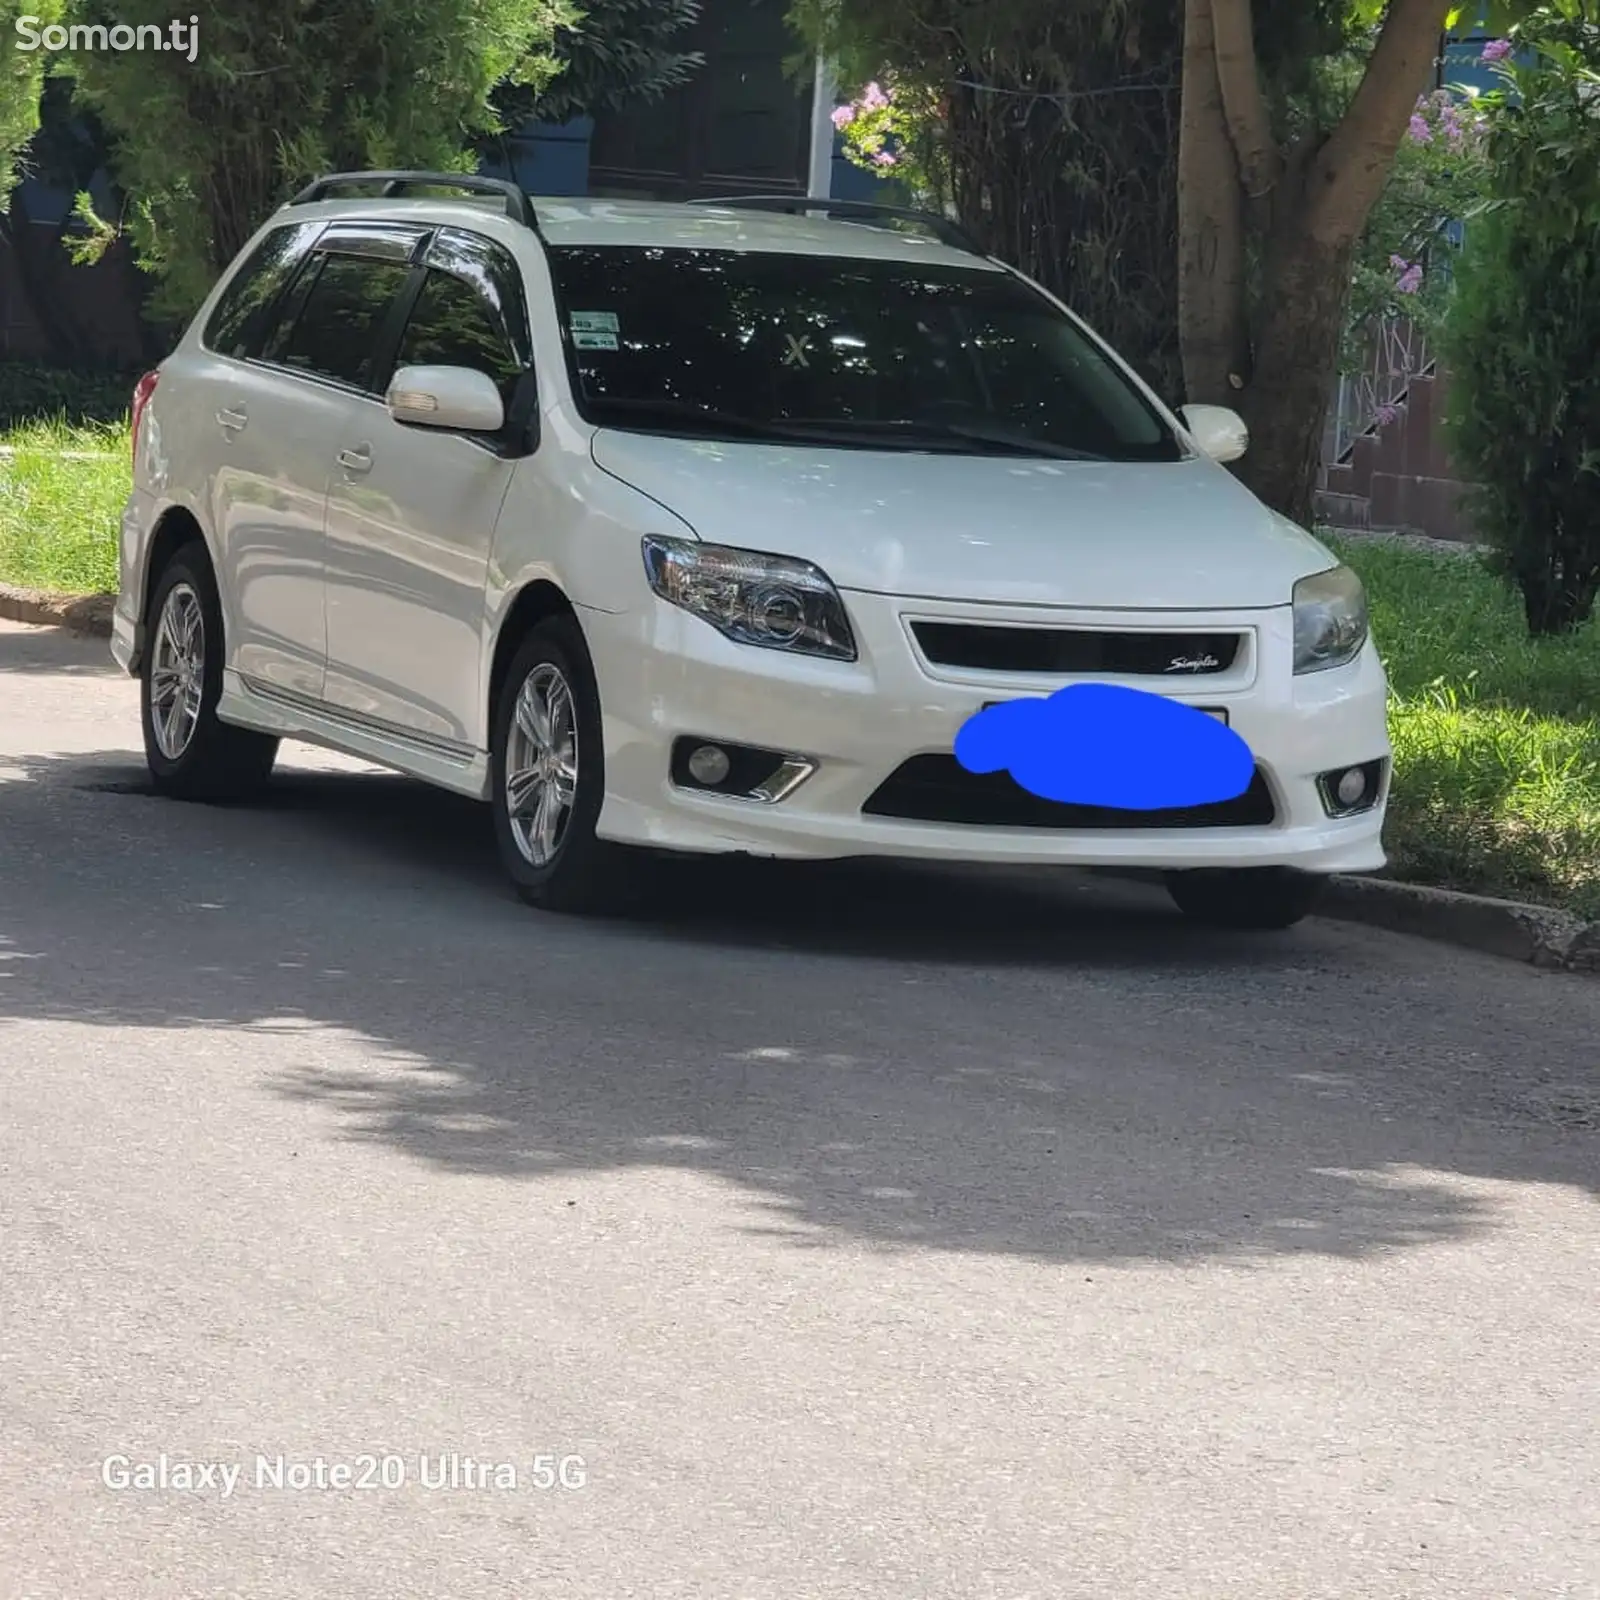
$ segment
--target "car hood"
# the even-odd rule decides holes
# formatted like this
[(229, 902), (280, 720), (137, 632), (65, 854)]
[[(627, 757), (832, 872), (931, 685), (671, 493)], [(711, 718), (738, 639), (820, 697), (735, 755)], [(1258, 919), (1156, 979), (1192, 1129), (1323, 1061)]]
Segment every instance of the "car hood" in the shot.
[(1231, 610), (1288, 605), (1297, 579), (1335, 565), (1334, 557), (1304, 531), (1267, 509), (1225, 469), (1206, 458), (1166, 464), (1090, 463), (691, 440), (602, 429), (591, 443), (596, 465), (672, 510), (703, 540), (802, 558), (817, 564), (842, 589), (924, 598), (1101, 609)]

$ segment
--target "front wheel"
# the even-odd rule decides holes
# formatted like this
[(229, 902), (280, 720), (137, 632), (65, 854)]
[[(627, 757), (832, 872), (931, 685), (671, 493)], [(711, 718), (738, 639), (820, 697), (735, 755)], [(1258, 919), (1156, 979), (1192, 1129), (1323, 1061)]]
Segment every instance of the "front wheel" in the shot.
[(491, 752), (492, 805), (501, 860), (518, 894), (529, 904), (552, 911), (582, 913), (616, 909), (629, 897), (633, 852), (595, 837), (605, 786), (600, 702), (592, 666), (580, 629), (572, 618), (554, 617), (536, 626), (515, 654), (497, 705)]
[(1301, 921), (1314, 910), (1326, 887), (1325, 877), (1285, 868), (1260, 868), (1252, 869), (1203, 869), (1168, 873), (1166, 888), (1179, 909), (1190, 919), (1210, 926), (1236, 929), (1283, 930)]
[(224, 647), (221, 608), (212, 569), (202, 547), (193, 544), (175, 553), (158, 578), (149, 609), (150, 635), (141, 670), (141, 720), (148, 768), (158, 792), (180, 799), (215, 803), (248, 799), (260, 791), (270, 776), (280, 742), (273, 737), (224, 724), (215, 713), (223, 687)]

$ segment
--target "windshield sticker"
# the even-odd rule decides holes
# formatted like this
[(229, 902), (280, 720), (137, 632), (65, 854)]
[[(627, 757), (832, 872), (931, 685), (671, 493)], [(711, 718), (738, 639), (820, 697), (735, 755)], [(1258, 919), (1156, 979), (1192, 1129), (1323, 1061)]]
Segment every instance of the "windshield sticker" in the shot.
[(782, 366), (808, 369), (810, 365), (808, 355), (811, 341), (809, 336), (796, 336), (792, 334), (786, 334), (787, 349), (782, 359)]
[(614, 335), (620, 332), (619, 319), (615, 313), (607, 312), (587, 312), (573, 311), (569, 317), (569, 325), (571, 332), (575, 335), (587, 333), (609, 333)]
[(581, 350), (601, 350), (616, 351), (620, 348), (617, 335), (611, 332), (574, 330), (572, 335), (575, 348)]

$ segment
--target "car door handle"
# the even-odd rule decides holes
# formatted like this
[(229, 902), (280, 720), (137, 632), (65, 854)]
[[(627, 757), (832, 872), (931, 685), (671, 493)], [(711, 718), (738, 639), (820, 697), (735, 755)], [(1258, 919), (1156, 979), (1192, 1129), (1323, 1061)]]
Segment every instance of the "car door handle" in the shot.
[(216, 412), (216, 420), (223, 430), (229, 432), (236, 432), (242, 430), (247, 425), (248, 419), (247, 413), (241, 409), (232, 409), (226, 408)]
[(362, 473), (369, 471), (373, 463), (369, 446), (356, 450), (341, 450), (337, 457), (338, 464), (349, 472)]

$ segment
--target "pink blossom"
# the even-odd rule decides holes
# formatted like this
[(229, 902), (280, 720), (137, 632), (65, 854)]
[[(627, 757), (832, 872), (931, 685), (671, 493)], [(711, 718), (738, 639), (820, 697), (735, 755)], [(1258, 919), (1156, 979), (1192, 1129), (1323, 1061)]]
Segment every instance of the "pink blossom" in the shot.
[(855, 111), (852, 105), (842, 105), (835, 108), (831, 116), (831, 120), (835, 129), (841, 130), (847, 126), (854, 120)]
[(1481, 59), (1487, 63), (1498, 63), (1503, 61), (1513, 53), (1513, 45), (1509, 39), (1497, 39), (1486, 44), (1482, 52)]
[(1414, 113), (1410, 118), (1408, 127), (1411, 139), (1416, 143), (1423, 144), (1430, 142), (1433, 135), (1432, 129), (1424, 116), (1419, 113)]
[(868, 84), (862, 96), (861, 103), (866, 110), (880, 110), (886, 108), (890, 103), (889, 97), (877, 82)]
[(895, 154), (886, 150), (879, 150), (872, 158), (874, 165), (883, 168), (891, 167), (897, 164), (898, 158)]

